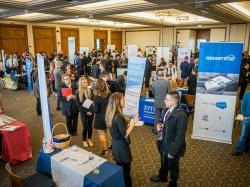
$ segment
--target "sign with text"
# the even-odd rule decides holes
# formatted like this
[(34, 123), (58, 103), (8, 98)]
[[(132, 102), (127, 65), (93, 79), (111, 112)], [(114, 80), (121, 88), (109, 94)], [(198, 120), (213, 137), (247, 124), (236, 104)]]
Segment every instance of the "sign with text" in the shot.
[(233, 125), (238, 85), (243, 46), (243, 43), (209, 43), (200, 43), (199, 62), (196, 95), (194, 119), (192, 138), (200, 139), (225, 143), (232, 143), (231, 136), (232, 138), (232, 129)]
[(139, 108), (139, 101), (142, 87), (144, 75), (144, 71), (146, 62), (146, 58), (136, 57), (129, 57), (128, 59), (128, 63), (127, 82), (125, 94), (125, 104), (124, 113), (129, 116), (131, 116), (138, 112)]

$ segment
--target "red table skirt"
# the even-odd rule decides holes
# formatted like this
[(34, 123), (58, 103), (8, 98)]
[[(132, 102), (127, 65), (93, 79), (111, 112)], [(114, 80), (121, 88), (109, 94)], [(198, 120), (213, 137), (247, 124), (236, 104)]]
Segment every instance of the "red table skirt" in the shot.
[(2, 147), (3, 159), (7, 162), (11, 163), (12, 164), (16, 164), (20, 161), (24, 161), (30, 158), (32, 158), (32, 152), (30, 138), (30, 134), (28, 126), (24, 123), (20, 121), (16, 121), (9, 124), (15, 126), (19, 126), (19, 128), (14, 131), (8, 131), (0, 130), (0, 134), (2, 135)]

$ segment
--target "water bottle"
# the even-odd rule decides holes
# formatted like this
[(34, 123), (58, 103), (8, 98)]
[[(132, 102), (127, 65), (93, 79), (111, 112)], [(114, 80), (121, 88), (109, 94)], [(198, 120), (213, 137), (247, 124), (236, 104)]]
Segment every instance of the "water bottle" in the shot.
[(43, 147), (43, 151), (45, 151), (47, 148), (47, 142), (45, 138), (44, 137), (42, 143)]

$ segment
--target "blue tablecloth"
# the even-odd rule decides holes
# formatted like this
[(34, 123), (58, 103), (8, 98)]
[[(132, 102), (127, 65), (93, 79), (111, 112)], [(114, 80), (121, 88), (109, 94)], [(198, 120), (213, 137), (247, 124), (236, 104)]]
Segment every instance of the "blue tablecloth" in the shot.
[[(125, 185), (123, 175), (123, 171), (121, 167), (112, 163), (108, 161), (100, 165), (100, 174), (96, 175), (91, 172), (84, 177), (84, 182), (83, 186), (86, 187), (125, 187)], [(61, 151), (60, 149), (54, 149), (56, 150), (52, 153), (48, 154), (43, 152), (44, 151), (40, 151), (37, 159), (36, 170), (39, 174), (40, 173), (46, 174), (51, 176), (51, 156)]]

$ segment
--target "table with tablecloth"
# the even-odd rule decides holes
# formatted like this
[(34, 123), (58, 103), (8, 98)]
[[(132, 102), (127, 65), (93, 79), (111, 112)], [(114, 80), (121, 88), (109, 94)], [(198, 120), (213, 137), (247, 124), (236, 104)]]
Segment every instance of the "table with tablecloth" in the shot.
[(24, 123), (18, 120), (13, 122), (7, 125), (16, 126), (20, 127), (13, 131), (0, 130), (0, 133), (2, 137), (2, 155), (4, 160), (12, 164), (16, 164), (21, 161), (24, 161), (30, 158), (32, 158), (32, 151), (30, 139), (30, 132), (28, 126)]
[[(155, 112), (154, 99), (149, 97), (141, 97), (139, 101), (139, 115), (142, 121), (146, 124), (150, 125), (154, 125), (155, 117)], [(180, 96), (187, 93), (187, 90), (185, 89), (178, 89), (177, 91), (180, 95)], [(181, 102), (181, 106), (188, 112), (188, 108), (186, 104), (187, 103)], [(164, 102), (163, 100), (162, 102)]]
[[(72, 146), (76, 149), (68, 148), (63, 150), (59, 149), (55, 149), (53, 153), (45, 153), (41, 150), (39, 153), (37, 160), (36, 168), (36, 172), (51, 175), (54, 180), (58, 186), (64, 186), (68, 184), (72, 187), (81, 185), (87, 187), (124, 187), (125, 185), (123, 175), (123, 171), (121, 167), (102, 158), (97, 156), (92, 153), (78, 147)], [(92, 160), (88, 160), (84, 162), (78, 164), (73, 162), (76, 157), (78, 162), (82, 159), (79, 159), (85, 155), (82, 154), (87, 154), (88, 156), (92, 155)], [(94, 174), (92, 171), (99, 165), (100, 174)], [(71, 157), (69, 160), (67, 157)], [(77, 183), (78, 180), (81, 183)], [(65, 155), (68, 155), (66, 158)], [(69, 152), (66, 154), (64, 153)], [(78, 155), (78, 157), (75, 156)]]

